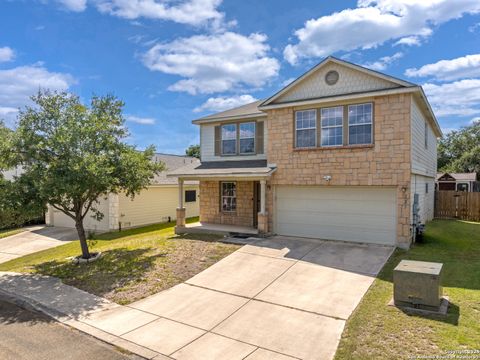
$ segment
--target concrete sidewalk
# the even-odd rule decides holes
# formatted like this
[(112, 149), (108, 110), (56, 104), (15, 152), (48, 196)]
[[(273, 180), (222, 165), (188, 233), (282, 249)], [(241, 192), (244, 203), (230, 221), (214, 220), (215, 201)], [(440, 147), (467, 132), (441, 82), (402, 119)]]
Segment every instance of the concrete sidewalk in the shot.
[(334, 356), (345, 322), (358, 304), (393, 251), (388, 247), (282, 237), (274, 237), (247, 245), (182, 284), (126, 306), (121, 306), (61, 283), (56, 279), (34, 275), (0, 273), (0, 293), (36, 307), (64, 323), (149, 359), (261, 359), (330, 359)]

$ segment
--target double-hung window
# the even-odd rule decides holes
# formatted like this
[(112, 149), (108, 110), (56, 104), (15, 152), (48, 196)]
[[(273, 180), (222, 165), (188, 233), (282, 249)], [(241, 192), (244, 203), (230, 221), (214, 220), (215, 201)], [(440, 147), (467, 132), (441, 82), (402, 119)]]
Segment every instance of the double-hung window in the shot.
[(340, 107), (324, 108), (321, 109), (321, 146), (339, 146), (343, 145), (343, 106), (338, 106)]
[(237, 124), (226, 124), (221, 127), (221, 147), (223, 155), (235, 155), (237, 151)]
[(221, 185), (221, 210), (225, 212), (232, 212), (236, 211), (236, 183), (234, 182), (222, 182)]
[(349, 145), (370, 144), (372, 143), (372, 106), (371, 102), (366, 104), (350, 105), (348, 107), (348, 133)]
[(303, 111), (298, 111), (295, 113), (296, 143), (296, 147), (302, 148), (309, 147), (316, 147), (316, 110), (305, 110)]
[(255, 122), (250, 122), (246, 123), (239, 123), (239, 150), (240, 154), (251, 154), (255, 153)]

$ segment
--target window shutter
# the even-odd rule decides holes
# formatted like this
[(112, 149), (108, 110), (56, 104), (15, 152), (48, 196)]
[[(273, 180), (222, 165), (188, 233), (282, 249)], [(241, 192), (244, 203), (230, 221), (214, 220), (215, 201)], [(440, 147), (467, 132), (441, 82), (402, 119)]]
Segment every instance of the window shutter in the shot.
[(216, 156), (220, 156), (221, 154), (221, 126), (215, 126), (215, 130), (214, 149), (214, 155)]
[(256, 153), (259, 154), (264, 154), (264, 122), (262, 121), (256, 123)]

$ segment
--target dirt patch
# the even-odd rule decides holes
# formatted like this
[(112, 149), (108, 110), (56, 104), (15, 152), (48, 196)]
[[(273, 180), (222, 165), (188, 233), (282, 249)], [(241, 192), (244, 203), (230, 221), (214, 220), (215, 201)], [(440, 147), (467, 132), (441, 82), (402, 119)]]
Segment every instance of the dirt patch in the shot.
[(120, 304), (128, 304), (181, 283), (207, 268), (238, 249), (239, 245), (221, 243), (222, 236), (207, 234), (198, 234), (179, 237), (171, 237), (148, 242), (144, 244), (136, 244), (135, 248), (122, 247), (106, 250), (102, 249), (102, 258), (93, 263), (76, 265), (69, 262), (60, 262), (52, 261), (36, 265), (35, 272), (60, 278), (65, 283), (105, 298)]

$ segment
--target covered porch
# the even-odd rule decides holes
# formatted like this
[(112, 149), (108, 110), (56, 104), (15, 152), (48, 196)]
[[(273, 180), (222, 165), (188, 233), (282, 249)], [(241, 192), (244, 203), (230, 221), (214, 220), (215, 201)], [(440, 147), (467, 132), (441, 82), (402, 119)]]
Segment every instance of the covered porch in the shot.
[[(192, 169), (181, 169), (176, 173), (169, 174), (178, 178), (179, 190), (176, 231), (177, 233), (200, 232), (210, 232), (230, 234), (235, 233), (254, 235), (269, 233), (267, 206), (267, 182), (276, 168), (267, 166), (265, 161), (223, 161), (198, 164)], [(186, 224), (185, 220), (188, 216), (184, 204), (184, 181), (198, 180), (200, 184), (200, 223)]]

